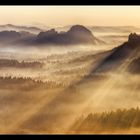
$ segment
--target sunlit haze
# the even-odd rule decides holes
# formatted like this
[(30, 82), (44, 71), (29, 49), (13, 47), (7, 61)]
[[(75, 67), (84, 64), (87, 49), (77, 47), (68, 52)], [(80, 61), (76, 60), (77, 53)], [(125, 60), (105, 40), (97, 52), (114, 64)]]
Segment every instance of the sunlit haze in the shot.
[(0, 134), (88, 134), (140, 134), (140, 6), (0, 6)]
[(5, 24), (10, 23), (8, 24), (28, 25), (49, 26), (62, 26), (76, 24), (90, 25), (115, 26), (125, 26), (123, 25), (139, 26), (140, 24), (140, 18), (139, 14), (140, 12), (140, 6), (0, 6), (0, 15), (1, 21), (0, 19), (0, 24)]

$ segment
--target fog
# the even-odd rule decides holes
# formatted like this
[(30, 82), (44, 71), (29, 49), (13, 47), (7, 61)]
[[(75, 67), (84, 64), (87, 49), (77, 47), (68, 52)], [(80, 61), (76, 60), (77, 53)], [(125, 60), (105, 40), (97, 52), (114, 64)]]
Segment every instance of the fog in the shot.
[[(41, 46), (25, 46), (27, 47), (19, 46), (0, 46), (0, 65), (1, 63), (0, 72), (0, 125), (1, 123), (0, 133), (40, 133), (70, 133), (70, 127), (81, 115), (85, 116), (91, 113), (109, 111), (118, 109), (136, 107), (140, 105), (139, 101), (140, 97), (139, 92), (140, 88), (139, 84), (140, 80), (140, 75), (131, 73), (127, 70), (127, 66), (131, 63), (133, 59), (125, 60), (121, 63), (114, 61), (114, 66), (110, 63), (105, 64), (105, 66), (109, 65), (111, 68), (107, 72), (101, 69), (101, 72), (95, 71), (105, 60), (112, 52), (112, 49), (120, 45), (128, 40), (128, 34), (119, 34), (112, 32), (114, 33), (94, 33), (97, 37), (105, 41), (106, 43), (102, 45), (84, 45), (62, 46), (55, 46), (51, 45)], [(37, 65), (33, 65), (35, 61), (41, 63), (41, 67)]]

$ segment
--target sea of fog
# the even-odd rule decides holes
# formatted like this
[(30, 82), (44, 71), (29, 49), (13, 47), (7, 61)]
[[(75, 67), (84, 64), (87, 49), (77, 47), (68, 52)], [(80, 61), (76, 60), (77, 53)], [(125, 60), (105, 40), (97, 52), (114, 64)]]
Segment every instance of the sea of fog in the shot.
[[(83, 63), (81, 61), (70, 64), (71, 61), (76, 61), (77, 58), (83, 57), (85, 56), (97, 54), (97, 53), (112, 49), (112, 48), (116, 47), (121, 44), (127, 40), (129, 34), (125, 32), (98, 32), (100, 31), (92, 33), (96, 36), (96, 37), (106, 42), (104, 43), (106, 44), (87, 45), (59, 46), (50, 45), (40, 46), (4, 46), (0, 45), (0, 59), (8, 59), (17, 60), (20, 62), (24, 61), (27, 62), (32, 62), (36, 61), (46, 64), (44, 65), (46, 66), (41, 69), (33, 69), (7, 68), (1, 68), (0, 71), (0, 76), (4, 76), (23, 77), (29, 77), (45, 81), (48, 80), (54, 80), (58, 82), (62, 81), (61, 79), (65, 80), (66, 79), (71, 79), (67, 81), (72, 81), (72, 76), (76, 77), (77, 72), (74, 72), (87, 67), (90, 67), (86, 65), (90, 65), (88, 61)], [(70, 74), (70, 72), (68, 71), (73, 71), (73, 73), (74, 74)]]

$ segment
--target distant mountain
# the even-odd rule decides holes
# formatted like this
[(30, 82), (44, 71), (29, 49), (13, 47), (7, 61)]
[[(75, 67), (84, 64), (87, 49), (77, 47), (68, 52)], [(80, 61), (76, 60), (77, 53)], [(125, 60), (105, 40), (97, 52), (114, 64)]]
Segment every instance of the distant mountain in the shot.
[[(43, 32), (42, 31), (37, 34), (35, 34), (31, 33), (31, 29), (32, 31), (34, 30), (39, 31), (41, 30), (35, 27), (29, 27), (10, 25), (9, 24), (7, 25), (0, 26), (0, 30), (3, 27), (7, 27), (15, 30), (8, 30), (0, 31), (0, 39), (1, 43), (5, 43), (6, 44), (10, 43), (10, 45), (22, 45), (27, 46), (32, 45), (36, 46), (37, 45), (75, 45), (81, 45), (79, 44), (85, 45), (90, 44), (88, 45), (99, 44), (105, 44), (105, 42), (95, 37), (90, 30), (85, 27), (81, 25), (75, 25), (71, 27), (68, 31), (64, 32), (65, 31), (58, 32), (54, 29), (51, 29), (47, 31)], [(18, 29), (21, 31), (14, 31)], [(28, 31), (25, 30), (29, 29), (28, 30)]]
[(133, 26), (89, 26), (87, 27), (95, 32), (99, 32), (104, 33), (108, 32), (113, 33), (113, 32), (116, 33), (130, 33), (136, 31), (136, 32), (140, 32), (140, 28)]
[(0, 31), (4, 31), (5, 30), (9, 31), (13, 30), (18, 32), (23, 31), (29, 32), (37, 34), (42, 31), (43, 31), (43, 30), (37, 27), (33, 27), (21, 26), (14, 25), (10, 24), (5, 24), (7, 25), (0, 25)]
[(104, 42), (103, 41), (98, 39), (94, 36), (93, 35), (91, 31), (85, 27), (81, 25), (76, 25), (72, 26), (67, 32), (62, 32), (58, 33), (55, 29), (51, 29), (45, 32), (41, 32), (35, 37), (24, 40), (18, 41), (21, 42), (23, 44), (25, 43), (27, 45), (43, 45), (47, 44), (60, 45), (70, 45), (87, 44), (91, 44), (106, 43)]
[(32, 37), (35, 35), (28, 32), (22, 31), (23, 32), (9, 31), (1, 31), (0, 34), (0, 43), (1, 45), (6, 44), (11, 44), (16, 41), (22, 39)]
[[(126, 34), (133, 32), (140, 32), (140, 28), (135, 26), (101, 26), (93, 25), (95, 26), (89, 25), (91, 26), (86, 26), (87, 28), (96, 33), (128, 33)], [(66, 25), (68, 26), (56, 27), (57, 32), (58, 31), (67, 31), (73, 26), (71, 25)]]
[(13, 31), (1, 31), (0, 34), (0, 40), (1, 44), (5, 43), (4, 44), (6, 43), (7, 44), (20, 38), (21, 38), (21, 34), (19, 32)]

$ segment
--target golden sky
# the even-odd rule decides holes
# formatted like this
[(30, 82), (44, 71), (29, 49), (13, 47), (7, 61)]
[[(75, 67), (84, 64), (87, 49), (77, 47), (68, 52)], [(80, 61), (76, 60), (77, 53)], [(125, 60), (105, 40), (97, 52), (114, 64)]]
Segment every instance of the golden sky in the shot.
[(35, 25), (42, 26), (40, 25), (51, 26), (62, 26), (75, 24), (90, 25), (95, 25), (110, 26), (110, 25), (114, 26), (118, 25), (127, 26), (127, 25), (138, 26), (140, 25), (140, 6), (0, 6), (0, 24), (7, 24), (28, 25)]

